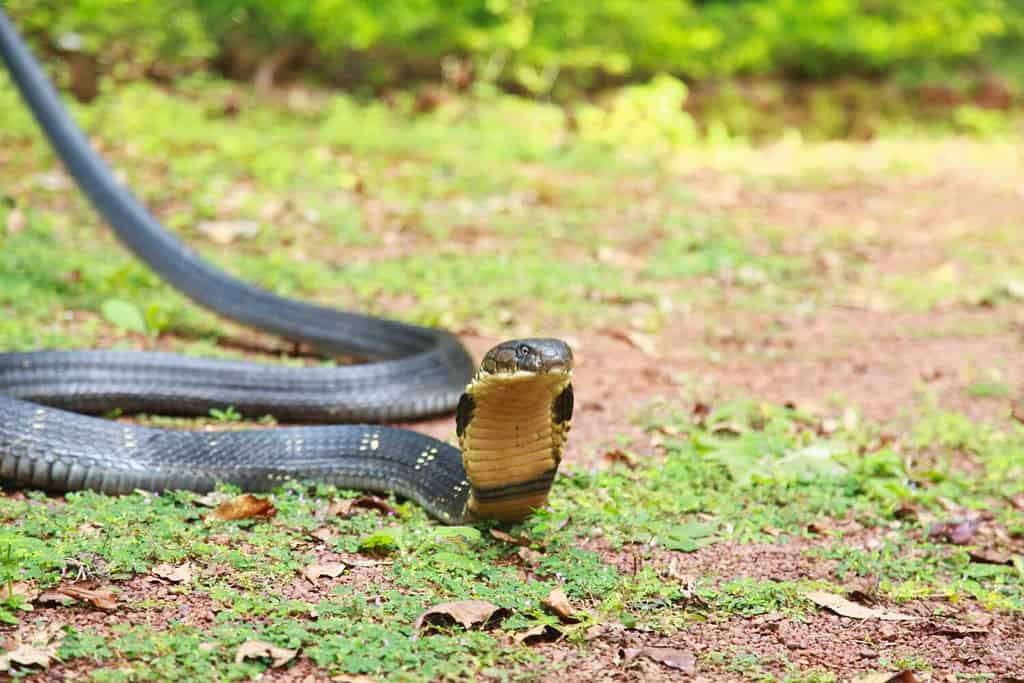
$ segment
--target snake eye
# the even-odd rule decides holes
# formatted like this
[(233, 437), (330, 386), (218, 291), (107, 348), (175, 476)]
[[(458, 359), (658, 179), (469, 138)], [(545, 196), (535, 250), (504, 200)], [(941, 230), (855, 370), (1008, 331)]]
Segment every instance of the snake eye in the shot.
[(520, 344), (517, 349), (517, 355), (521, 358), (525, 358), (530, 354), (531, 350), (530, 346), (526, 344)]

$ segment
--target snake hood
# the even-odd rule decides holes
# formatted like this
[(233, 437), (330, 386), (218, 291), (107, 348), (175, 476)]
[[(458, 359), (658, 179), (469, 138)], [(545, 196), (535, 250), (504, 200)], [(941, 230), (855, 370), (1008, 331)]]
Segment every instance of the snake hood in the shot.
[(569, 431), (573, 408), (573, 392), (571, 381), (574, 354), (566, 343), (557, 339), (540, 338), (507, 341), (496, 346), (486, 354), (477, 373), (461, 398), (456, 413), (457, 432), (464, 466), (471, 487), (466, 509), (466, 517), (518, 521), (545, 502), (558, 467)]

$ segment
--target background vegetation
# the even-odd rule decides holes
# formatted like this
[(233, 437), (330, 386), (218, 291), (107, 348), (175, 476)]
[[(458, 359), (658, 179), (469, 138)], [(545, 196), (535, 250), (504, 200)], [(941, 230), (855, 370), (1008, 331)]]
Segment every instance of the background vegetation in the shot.
[(133, 73), (167, 74), (209, 63), (231, 75), (254, 75), (260, 70), (302, 67), (329, 81), (376, 88), (405, 84), (416, 79), (436, 80), (442, 73), (461, 83), (481, 79), (538, 95), (586, 89), (668, 73), (687, 80), (745, 76), (784, 76), (819, 79), (858, 75), (892, 75), (911, 82), (937, 80), (953, 71), (1001, 72), (1012, 81), (1024, 39), (1024, 4), (1019, 0), (828, 0), (666, 0), (596, 0), (584, 3), (549, 0), (406, 0), (384, 3), (368, 0), (12, 0), (4, 4), (21, 26), (54, 54), (87, 56), (104, 69), (124, 76)]

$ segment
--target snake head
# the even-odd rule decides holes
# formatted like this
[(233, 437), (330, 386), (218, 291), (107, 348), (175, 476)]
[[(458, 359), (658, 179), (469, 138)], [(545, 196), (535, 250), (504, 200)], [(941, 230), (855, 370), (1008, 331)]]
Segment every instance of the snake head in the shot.
[(492, 348), (484, 357), (480, 367), (482, 373), (493, 375), (502, 375), (522, 373), (541, 374), (552, 373), (569, 374), (573, 366), (573, 355), (569, 346), (562, 340), (551, 338), (530, 338), (505, 341)]

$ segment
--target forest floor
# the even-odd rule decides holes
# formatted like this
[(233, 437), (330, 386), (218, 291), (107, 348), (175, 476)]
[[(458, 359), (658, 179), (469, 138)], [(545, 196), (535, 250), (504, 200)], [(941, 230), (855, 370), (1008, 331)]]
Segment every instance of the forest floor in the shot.
[[(515, 528), (438, 527), (412, 502), (375, 500), (329, 487), (289, 484), (268, 497), (275, 515), (220, 522), (209, 507), (236, 494), (49, 495), (8, 489), (0, 498), (0, 675), (101, 680), (608, 680), (888, 680), (1020, 680), (1024, 675), (1024, 149), (1019, 139), (890, 135), (862, 143), (717, 144), (669, 151), (653, 136), (648, 147), (578, 141), (548, 109), (510, 99), (451, 103), (419, 116), (298, 90), (261, 104), (229, 83), (197, 82), (170, 92), (146, 85), (120, 88), (75, 112), (97, 144), (156, 215), (196, 249), (233, 273), (281, 294), (455, 330), (477, 357), (499, 339), (559, 335), (575, 347), (577, 409), (562, 472), (547, 507)], [(0, 350), (105, 346), (290, 362), (291, 345), (218, 319), (174, 293), (115, 243), (57, 164), (7, 84), (0, 87)], [(211, 419), (119, 418), (172, 427), (236, 428), (228, 406)], [(417, 618), (438, 604), (469, 624), (420, 625)], [(443, 419), (409, 426), (451, 440), (454, 421)], [(463, 615), (461, 600), (487, 601), (485, 615)]]

